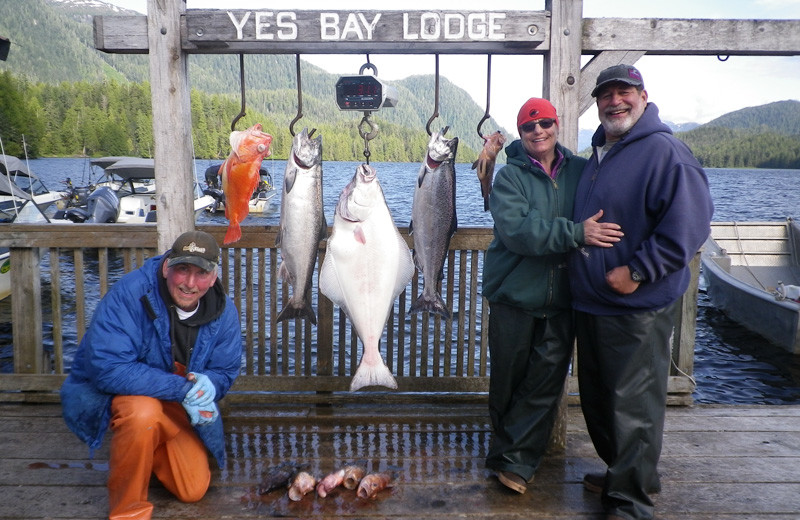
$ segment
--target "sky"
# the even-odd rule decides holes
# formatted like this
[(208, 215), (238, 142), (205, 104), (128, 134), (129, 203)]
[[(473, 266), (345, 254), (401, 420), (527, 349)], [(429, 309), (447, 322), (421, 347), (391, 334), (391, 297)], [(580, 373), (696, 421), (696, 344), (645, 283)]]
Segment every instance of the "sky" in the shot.
[[(634, 64), (641, 71), (650, 100), (658, 106), (662, 120), (678, 123), (705, 123), (728, 112), (781, 100), (800, 99), (800, 57), (756, 57), (732, 56), (724, 62), (714, 56), (644, 56)], [(671, 0), (667, 2), (654, 2), (639, 0), (583, 0), (583, 17), (762, 19), (800, 19), (800, 0)], [(514, 56), (492, 55), (490, 115), (509, 131), (514, 130), (517, 110), (529, 97), (542, 95), (542, 56)], [(468, 92), (480, 107), (486, 107), (487, 59), (485, 55), (439, 55), (439, 73)], [(380, 78), (388, 82), (417, 74), (435, 74), (435, 59), (433, 55), (406, 55), (370, 54), (370, 60), (378, 69)], [(364, 54), (320, 55), (304, 54), (301, 58), (334, 74), (355, 75), (366, 61)], [(186, 0), (187, 9), (275, 9), (277, 4), (264, 0)], [(544, 10), (544, 0), (495, 0), (490, 4), (493, 10)], [(331, 0), (294, 0), (290, 10), (331, 10)], [(374, 0), (336, 0), (336, 10), (374, 9)], [(109, 3), (147, 14), (147, 0), (103, 0)], [(424, 10), (434, 4), (429, 0), (404, 0), (401, 7), (390, 7), (396, 10)], [(579, 120), (579, 129), (594, 129), (598, 124), (596, 110), (590, 108)], [(460, 11), (487, 11), (486, 0), (459, 0)], [(446, 99), (440, 99), (441, 109), (445, 109)], [(447, 9), (443, 1), (441, 9)]]

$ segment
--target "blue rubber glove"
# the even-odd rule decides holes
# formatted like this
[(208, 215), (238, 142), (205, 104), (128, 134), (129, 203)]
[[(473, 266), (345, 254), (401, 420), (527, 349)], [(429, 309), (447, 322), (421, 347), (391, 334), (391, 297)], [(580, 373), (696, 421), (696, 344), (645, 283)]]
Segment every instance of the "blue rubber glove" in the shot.
[(194, 405), (190, 405), (185, 402), (182, 404), (186, 411), (189, 417), (192, 426), (198, 425), (201, 419), (200, 411), (199, 407)]
[(198, 373), (189, 373), (186, 378), (194, 384), (184, 398), (184, 403), (194, 406), (205, 407), (213, 403), (216, 395), (216, 389), (212, 382), (206, 375)]
[(208, 406), (202, 406), (198, 407), (198, 413), (199, 417), (198, 426), (202, 426), (213, 423), (219, 416), (219, 412), (216, 403), (212, 403)]

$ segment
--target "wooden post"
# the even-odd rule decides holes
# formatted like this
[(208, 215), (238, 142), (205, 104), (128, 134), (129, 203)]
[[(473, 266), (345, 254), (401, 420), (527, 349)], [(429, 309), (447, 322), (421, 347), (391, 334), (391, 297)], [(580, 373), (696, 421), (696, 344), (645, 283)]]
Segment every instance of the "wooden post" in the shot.
[(148, 14), (147, 18), (153, 126), (157, 211), (158, 248), (161, 253), (169, 248), (177, 236), (186, 231), (194, 229), (193, 192), (193, 151), (191, 129), (190, 94), (186, 55), (181, 47), (180, 16), (185, 10), (185, 2), (148, 0)]
[[(578, 119), (580, 115), (578, 101), (581, 68), (582, 8), (582, 0), (546, 0), (545, 9), (551, 12), (550, 41), (550, 50), (544, 54), (543, 87), (543, 96), (551, 101), (556, 108), (559, 118), (559, 142), (571, 150), (577, 151), (578, 141)], [(567, 427), (567, 386), (566, 382), (558, 410), (549, 448), (551, 452), (562, 452), (566, 449)]]
[(13, 340), (14, 348), (14, 373), (43, 374), (43, 348), (40, 261), (39, 247), (21, 248), (11, 247), (10, 252), (11, 267)]

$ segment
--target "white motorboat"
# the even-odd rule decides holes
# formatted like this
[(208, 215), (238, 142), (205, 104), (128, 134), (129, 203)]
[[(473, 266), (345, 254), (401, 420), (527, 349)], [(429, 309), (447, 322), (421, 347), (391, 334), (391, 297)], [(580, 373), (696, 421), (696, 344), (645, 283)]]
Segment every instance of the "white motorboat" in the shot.
[(16, 157), (0, 154), (0, 222), (41, 222), (47, 220), (44, 214), (45, 210), (53, 204), (67, 197), (67, 192), (49, 190), (38, 177), (28, 167), (26, 163)]

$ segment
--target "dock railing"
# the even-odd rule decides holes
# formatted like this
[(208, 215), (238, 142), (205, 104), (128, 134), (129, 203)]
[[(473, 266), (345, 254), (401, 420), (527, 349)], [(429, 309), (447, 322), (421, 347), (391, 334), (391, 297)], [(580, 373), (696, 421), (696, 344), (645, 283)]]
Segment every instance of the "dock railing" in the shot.
[[(287, 302), (290, 292), (288, 284), (277, 279), (280, 254), (274, 243), (278, 227), (244, 226), (242, 239), (231, 248), (222, 248), (220, 278), (239, 309), (244, 346), (241, 373), (228, 397), (228, 401), (333, 403), (347, 400), (450, 401), (486, 401), (490, 364), (487, 338), (489, 305), (479, 294), (484, 253), (492, 238), (491, 228), (462, 228), (452, 237), (441, 292), (454, 318), (447, 320), (435, 315), (408, 313), (410, 302), (422, 291), (422, 278), (417, 274), (396, 301), (381, 342), (381, 354), (398, 381), (398, 391), (376, 388), (351, 394), (348, 385), (361, 357), (361, 344), (344, 313), (318, 292), (315, 271), (312, 304), (317, 313), (317, 326), (299, 318), (276, 323), (274, 318)], [(0, 245), (11, 249), (12, 299), (0, 303), (10, 309), (13, 335), (13, 373), (0, 373), (0, 401), (58, 401), (58, 390), (68, 370), (74, 352), (89, 323), (94, 307), (115, 281), (157, 253), (156, 225), (11, 225), (4, 225)], [(669, 382), (669, 405), (691, 405), (694, 386), (692, 378), (699, 261), (693, 262), (693, 283), (684, 298), (674, 337), (672, 373)], [(578, 400), (576, 374), (572, 372), (566, 389), (571, 403)], [(218, 225), (202, 225), (197, 227), (212, 234), (221, 243), (226, 227)], [(324, 261), (325, 240), (320, 243), (318, 266)], [(404, 227), (400, 229), (410, 248), (414, 244)]]

